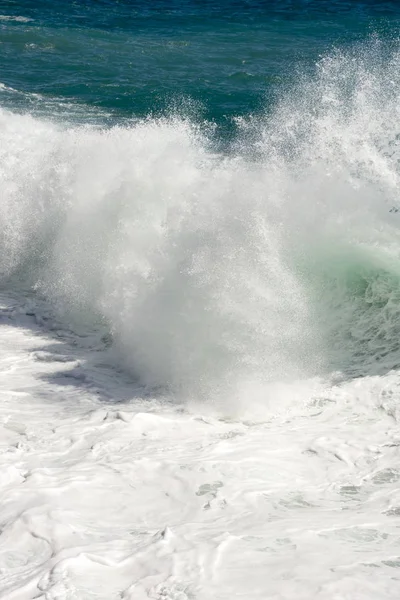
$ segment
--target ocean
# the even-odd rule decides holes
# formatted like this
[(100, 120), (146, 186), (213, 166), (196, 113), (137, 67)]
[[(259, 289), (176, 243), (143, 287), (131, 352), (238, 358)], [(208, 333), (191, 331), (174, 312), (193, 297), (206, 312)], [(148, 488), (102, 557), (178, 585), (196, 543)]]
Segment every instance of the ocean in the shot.
[(398, 413), (400, 377), (400, 3), (394, 1), (346, 0), (155, 0), (13, 1), (0, 1), (0, 564), (0, 599), (55, 599), (262, 600), (395, 600), (400, 594), (400, 487)]

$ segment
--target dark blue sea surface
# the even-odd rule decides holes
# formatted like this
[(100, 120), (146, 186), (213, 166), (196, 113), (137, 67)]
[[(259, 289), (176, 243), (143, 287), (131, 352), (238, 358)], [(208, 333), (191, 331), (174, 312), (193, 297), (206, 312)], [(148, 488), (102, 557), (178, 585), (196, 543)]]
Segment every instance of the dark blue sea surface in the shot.
[(75, 1), (31, 0), (19, 1), (7, 0), (0, 3), (0, 106), (19, 111), (56, 113), (82, 121), (98, 119), (110, 122), (174, 112), (195, 114), (199, 118), (216, 123), (222, 130), (229, 130), (235, 117), (263, 111), (283, 87), (289, 87), (301, 73), (312, 71), (321, 56), (361, 44), (375, 36), (395, 43), (400, 23), (400, 2), (363, 0), (179, 0), (91, 0)]

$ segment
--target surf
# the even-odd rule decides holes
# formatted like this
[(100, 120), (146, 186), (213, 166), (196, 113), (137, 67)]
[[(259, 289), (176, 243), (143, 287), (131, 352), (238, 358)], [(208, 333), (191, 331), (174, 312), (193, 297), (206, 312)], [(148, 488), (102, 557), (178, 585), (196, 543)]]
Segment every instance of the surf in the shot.
[(272, 384), (342, 373), (345, 378), (386, 371), (399, 366), (398, 334), (399, 330), (399, 216), (390, 210), (398, 205), (399, 51), (372, 40), (365, 47), (346, 53), (334, 52), (319, 61), (314, 76), (304, 75), (295, 88), (284, 91), (271, 111), (236, 120), (236, 138), (225, 152), (219, 151), (211, 124), (177, 114), (143, 119), (114, 127), (84, 126), (0, 110), (0, 177), (3, 199), (0, 209), (0, 268), (3, 285), (25, 286), (44, 296), (56, 314), (74, 327), (103, 326), (112, 340), (112, 359), (150, 389), (163, 389), (177, 397), (233, 399), (247, 389), (265, 389)]

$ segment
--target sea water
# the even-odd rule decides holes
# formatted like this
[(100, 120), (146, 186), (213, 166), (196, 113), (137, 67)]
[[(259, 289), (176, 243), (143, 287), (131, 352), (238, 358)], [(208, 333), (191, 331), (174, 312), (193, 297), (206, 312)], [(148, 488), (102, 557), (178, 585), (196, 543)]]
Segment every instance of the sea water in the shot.
[(400, 591), (398, 408), (400, 356), (400, 146), (400, 6), (397, 2), (301, 0), (156, 1), (12, 2), (0, 1), (0, 269), (2, 296), (2, 437), (5, 509), (1, 509), (3, 598), (250, 598), (395, 599)]

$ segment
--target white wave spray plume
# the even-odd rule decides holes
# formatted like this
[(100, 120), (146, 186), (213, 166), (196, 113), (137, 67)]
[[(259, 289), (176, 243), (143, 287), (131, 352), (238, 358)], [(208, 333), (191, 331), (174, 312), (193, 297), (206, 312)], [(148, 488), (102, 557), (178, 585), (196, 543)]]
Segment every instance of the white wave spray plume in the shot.
[(399, 52), (382, 48), (377, 40), (358, 52), (332, 55), (319, 62), (316, 75), (285, 94), (270, 115), (241, 122), (237, 151), (224, 156), (215, 154), (205, 128), (182, 118), (148, 119), (132, 125), (105, 130), (63, 126), (4, 111), (0, 112), (0, 177), (2, 193), (0, 212), (0, 266), (3, 279), (24, 281), (42, 292), (62, 312), (67, 310), (82, 322), (94, 318), (108, 324), (118, 362), (135, 373), (144, 385), (161, 388), (181, 397), (211, 398), (245, 396), (276, 382), (327, 374), (338, 369), (351, 376), (400, 365), (399, 343), (400, 321), (399, 217), (391, 209), (398, 205), (398, 135), (400, 87)]

